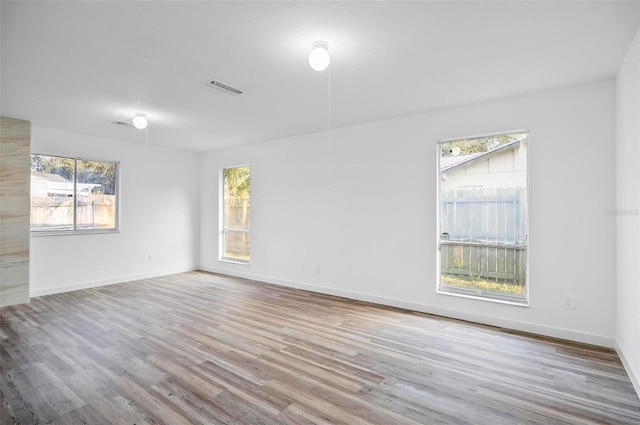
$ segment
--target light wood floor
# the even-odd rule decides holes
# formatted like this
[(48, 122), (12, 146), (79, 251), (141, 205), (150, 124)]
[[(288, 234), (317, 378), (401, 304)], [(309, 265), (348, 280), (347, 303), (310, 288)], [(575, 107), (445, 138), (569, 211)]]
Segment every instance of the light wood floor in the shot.
[(32, 299), (31, 304), (0, 309), (0, 425), (9, 424), (341, 424), (545, 424), (640, 424), (640, 402), (616, 354), (610, 350), (507, 332), (503, 330), (201, 272), (194, 272)]

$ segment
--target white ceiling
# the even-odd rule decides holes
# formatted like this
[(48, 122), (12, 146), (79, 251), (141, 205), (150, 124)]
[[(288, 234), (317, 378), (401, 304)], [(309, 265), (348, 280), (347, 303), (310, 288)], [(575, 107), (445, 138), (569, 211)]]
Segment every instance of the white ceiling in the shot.
[[(0, 114), (28, 120), (37, 125), (144, 144), (146, 132), (111, 124), (114, 120), (129, 122), (136, 111), (147, 113), (149, 143), (197, 151), (247, 144), (315, 131), (613, 77), (639, 27), (640, 2), (552, 2), (548, 1), (388, 2), (181, 2), (157, 1), (101, 2), (13, 2), (1, 1)], [(312, 71), (306, 62), (312, 41), (328, 41), (332, 61), (329, 70), (322, 73)], [(234, 97), (200, 84), (213, 78), (245, 91)]]

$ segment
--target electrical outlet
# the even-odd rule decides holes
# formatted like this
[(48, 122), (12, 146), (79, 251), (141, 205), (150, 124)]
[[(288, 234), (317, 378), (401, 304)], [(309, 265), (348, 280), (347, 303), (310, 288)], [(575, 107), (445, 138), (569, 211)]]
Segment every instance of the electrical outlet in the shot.
[(570, 295), (566, 295), (565, 297), (564, 306), (565, 309), (572, 309), (572, 310), (576, 308), (576, 300), (575, 296)]
[(316, 274), (320, 273), (320, 267), (319, 265), (315, 265), (315, 272)]
[(305, 271), (306, 267), (306, 264), (304, 263), (302, 263), (300, 269), (301, 271)]
[(155, 260), (155, 256), (151, 254), (149, 254), (148, 261), (150, 262), (154, 262)]

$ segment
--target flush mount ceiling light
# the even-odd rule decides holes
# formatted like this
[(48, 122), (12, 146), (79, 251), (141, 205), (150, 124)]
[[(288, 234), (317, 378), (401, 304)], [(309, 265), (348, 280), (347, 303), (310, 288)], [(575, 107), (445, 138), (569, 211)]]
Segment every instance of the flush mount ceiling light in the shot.
[(309, 63), (312, 69), (316, 71), (324, 71), (329, 66), (330, 62), (330, 57), (328, 49), (328, 44), (323, 41), (317, 41), (312, 44), (312, 49), (309, 55)]
[(136, 113), (132, 121), (133, 125), (138, 129), (144, 129), (147, 127), (148, 123), (146, 117), (146, 115), (142, 113)]

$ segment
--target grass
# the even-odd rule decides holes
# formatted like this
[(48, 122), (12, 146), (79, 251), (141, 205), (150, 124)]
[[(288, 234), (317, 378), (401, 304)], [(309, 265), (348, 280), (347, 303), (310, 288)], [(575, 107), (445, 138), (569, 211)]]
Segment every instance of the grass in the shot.
[(524, 285), (520, 285), (486, 280), (482, 279), (473, 279), (442, 274), (441, 279), (441, 285), (448, 287), (455, 288), (467, 289), (476, 291), (480, 291), (512, 296), (525, 296), (525, 289)]

